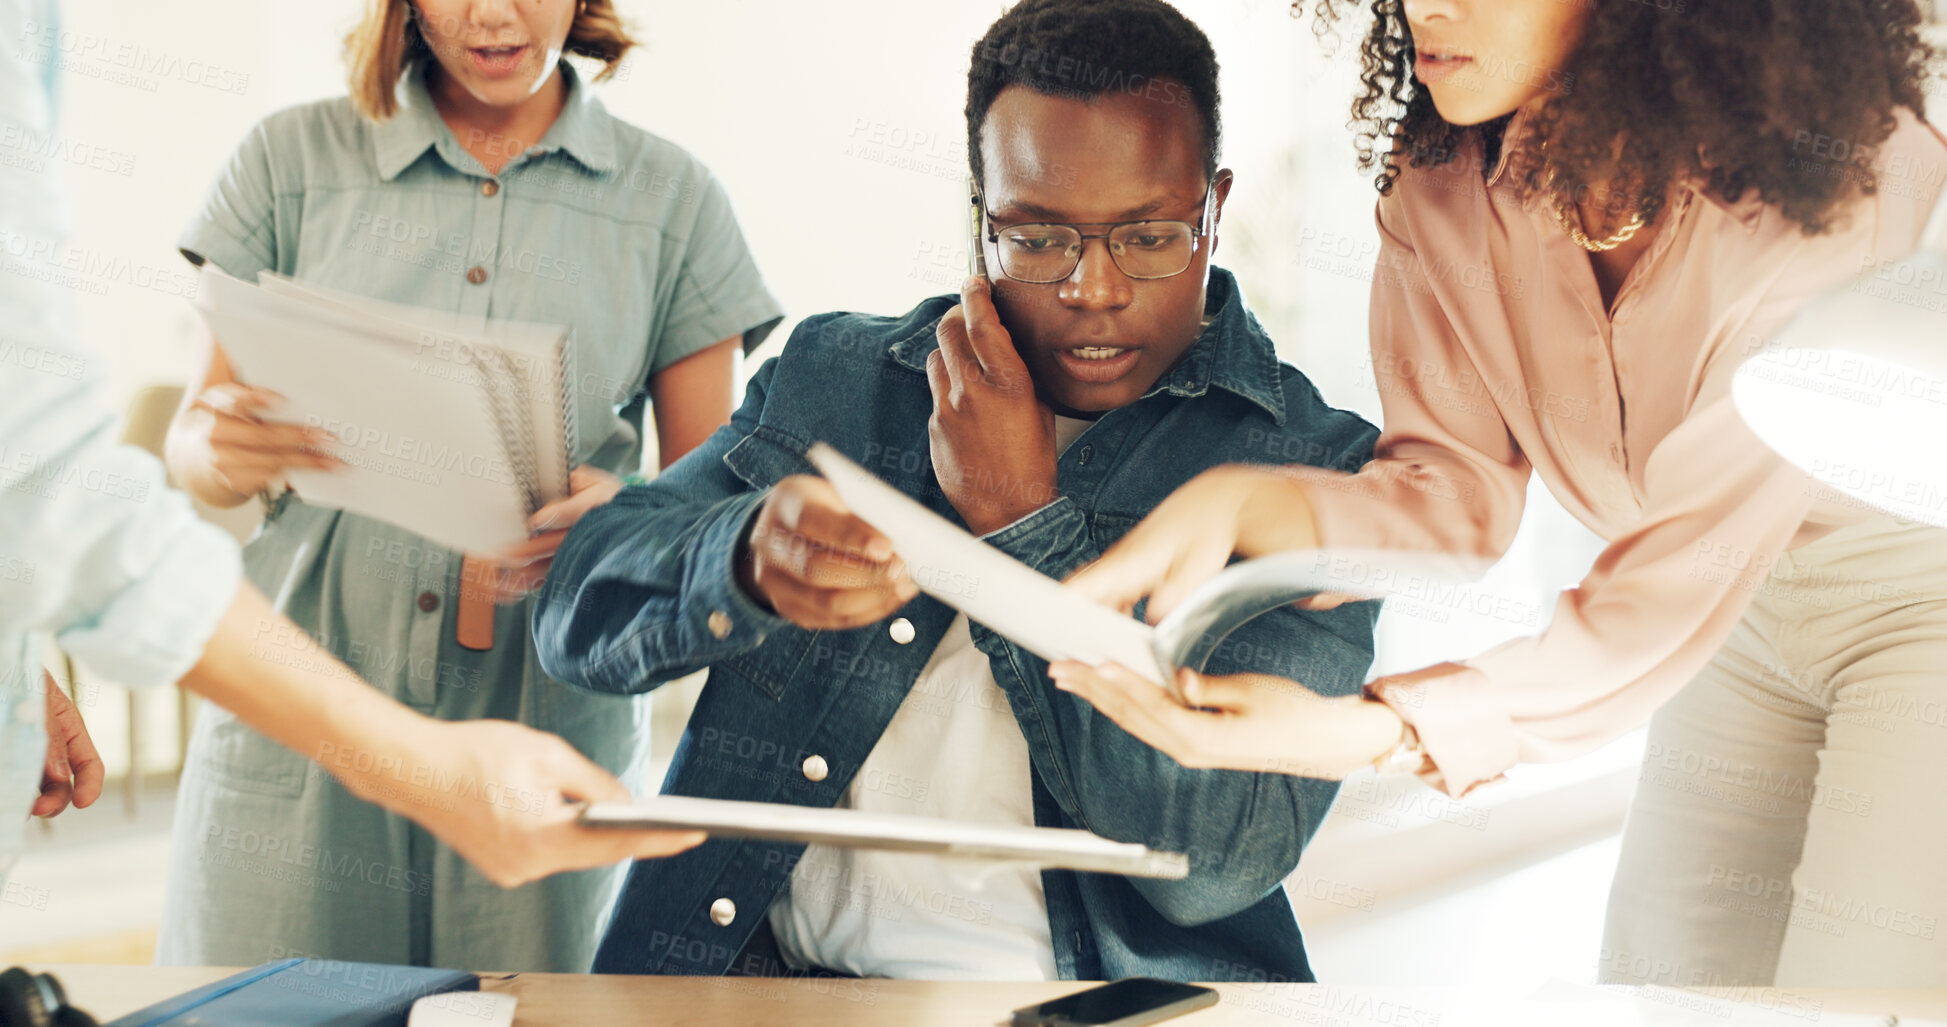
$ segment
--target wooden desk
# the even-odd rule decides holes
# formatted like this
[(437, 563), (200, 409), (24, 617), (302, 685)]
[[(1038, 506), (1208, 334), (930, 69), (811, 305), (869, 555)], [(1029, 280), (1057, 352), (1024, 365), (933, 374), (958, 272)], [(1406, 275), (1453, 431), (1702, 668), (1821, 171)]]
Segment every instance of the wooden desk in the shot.
[[(1005, 1023), (1011, 1010), (1084, 988), (1082, 982), (996, 983), (524, 974), (505, 976), (484, 974), (483, 989), (518, 995), (517, 1027), (602, 1027), (650, 1023), (659, 1027), (958, 1027), (989, 1027)], [(1281, 984), (1223, 984), (1219, 1005), (1169, 1022), (1190, 1027), (1323, 1025), (1327, 1027), (1507, 1027), (1501, 996), (1468, 994), (1452, 990)], [(235, 972), (229, 968), (75, 965), (38, 966), (59, 976), (77, 1005), (106, 1021)], [(1816, 1025), (1820, 1016), (1847, 1012), (1947, 1019), (1947, 991), (1856, 991), (1808, 990), (1772, 995), (1762, 1004), (1798, 1010), (1803, 1023)], [(1700, 1004), (1750, 992), (1726, 989), (1697, 995)], [(1574, 1027), (1571, 1022), (1555, 1021), (1546, 1027)]]

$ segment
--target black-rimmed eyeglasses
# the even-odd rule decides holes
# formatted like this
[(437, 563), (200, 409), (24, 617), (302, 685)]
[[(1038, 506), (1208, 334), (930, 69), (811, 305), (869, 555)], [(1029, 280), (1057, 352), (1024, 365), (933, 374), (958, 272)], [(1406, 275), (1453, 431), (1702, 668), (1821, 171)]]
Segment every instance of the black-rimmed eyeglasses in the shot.
[[(1215, 195), (1213, 180), (1204, 197), (1201, 216), (1196, 224), (1178, 220), (1144, 220), (1104, 223), (1033, 223), (994, 227), (983, 203), (977, 200), (987, 242), (995, 246), (1002, 272), (1010, 279), (1029, 284), (1047, 284), (1065, 280), (1076, 270), (1088, 239), (1104, 239), (1114, 265), (1128, 278), (1143, 280), (1169, 278), (1187, 270), (1209, 231)], [(1084, 228), (1103, 231), (1084, 232)]]

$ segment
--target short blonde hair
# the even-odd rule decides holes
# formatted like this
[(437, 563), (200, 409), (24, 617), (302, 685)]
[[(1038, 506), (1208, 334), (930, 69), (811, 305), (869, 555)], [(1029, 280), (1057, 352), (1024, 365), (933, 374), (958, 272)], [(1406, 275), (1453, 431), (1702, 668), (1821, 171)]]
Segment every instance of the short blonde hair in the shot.
[[(368, 0), (365, 16), (345, 39), (345, 55), (348, 68), (350, 97), (357, 111), (373, 121), (385, 120), (397, 112), (396, 88), (399, 80), (413, 63), (435, 57), (416, 23), (416, 10), (410, 0)], [(610, 0), (581, 0), (565, 43), (565, 54), (593, 57), (606, 65), (594, 78), (597, 82), (611, 76), (628, 50), (635, 45)]]

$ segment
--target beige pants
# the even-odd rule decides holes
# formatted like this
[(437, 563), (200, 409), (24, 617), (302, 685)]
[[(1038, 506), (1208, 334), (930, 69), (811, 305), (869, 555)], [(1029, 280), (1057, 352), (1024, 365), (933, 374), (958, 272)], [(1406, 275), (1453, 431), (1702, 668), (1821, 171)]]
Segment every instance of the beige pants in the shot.
[(1879, 519), (1840, 531), (1785, 555), (1771, 572), (1748, 571), (1756, 596), (1750, 610), (1708, 668), (1655, 716), (1610, 898), (1599, 976), (1605, 983), (1947, 988), (1947, 532)]

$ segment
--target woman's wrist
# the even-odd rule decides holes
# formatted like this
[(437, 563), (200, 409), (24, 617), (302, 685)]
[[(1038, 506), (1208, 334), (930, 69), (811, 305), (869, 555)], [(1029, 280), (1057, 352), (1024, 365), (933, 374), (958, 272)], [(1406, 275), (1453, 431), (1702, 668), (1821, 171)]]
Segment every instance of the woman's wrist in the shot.
[(443, 754), (443, 722), (421, 714), (374, 692), (370, 716), (356, 724), (336, 724), (329, 738), (321, 739), (311, 757), (356, 797), (392, 811), (412, 815), (428, 804), (421, 791), (441, 784), (448, 761)]
[(1389, 743), (1373, 755), (1367, 765), (1382, 775), (1417, 772), (1425, 765), (1426, 756), (1415, 727), (1384, 702), (1368, 683), (1362, 695), (1367, 707), (1385, 711), (1390, 722), (1397, 724)]
[(1402, 705), (1409, 709), (1418, 709), (1425, 700), (1420, 686), (1429, 681), (1450, 676), (1468, 669), (1463, 663), (1447, 662), (1404, 673), (1385, 676), (1368, 682), (1362, 692), (1374, 705), (1383, 706), (1402, 722), (1401, 736), (1396, 744), (1379, 758), (1387, 765), (1382, 771), (1418, 772), (1434, 765), (1419, 735), (1417, 727), (1394, 709), (1394, 705)]
[(164, 446), (164, 463), (172, 479), (185, 491), (204, 504), (217, 509), (232, 509), (249, 501), (255, 493), (242, 492), (233, 487), (217, 469), (215, 456), (206, 434), (201, 438), (179, 436), (180, 431), (195, 431), (194, 427), (184, 428), (179, 425), (171, 429)]
[(219, 509), (233, 509), (249, 501), (252, 494), (243, 492), (231, 487), (221, 474), (216, 471), (213, 464), (203, 465), (195, 474), (183, 478), (185, 489), (206, 505)]
[(1308, 492), (1301, 482), (1278, 468), (1251, 467), (1244, 481), (1245, 491), (1237, 516), (1237, 552), (1246, 557), (1296, 550), (1316, 548), (1319, 543)]
[(292, 749), (335, 777), (352, 795), (390, 809), (397, 809), (400, 784), (428, 776), (420, 764), (436, 765), (441, 721), (412, 709), (355, 678), (350, 670), (334, 667), (318, 698), (327, 700), (318, 705), (315, 727)]
[(1412, 730), (1399, 715), (1389, 707), (1368, 695), (1346, 697), (1347, 705), (1353, 710), (1349, 734), (1349, 752), (1353, 765), (1348, 770), (1357, 770), (1375, 766), (1397, 749), (1402, 738)]

